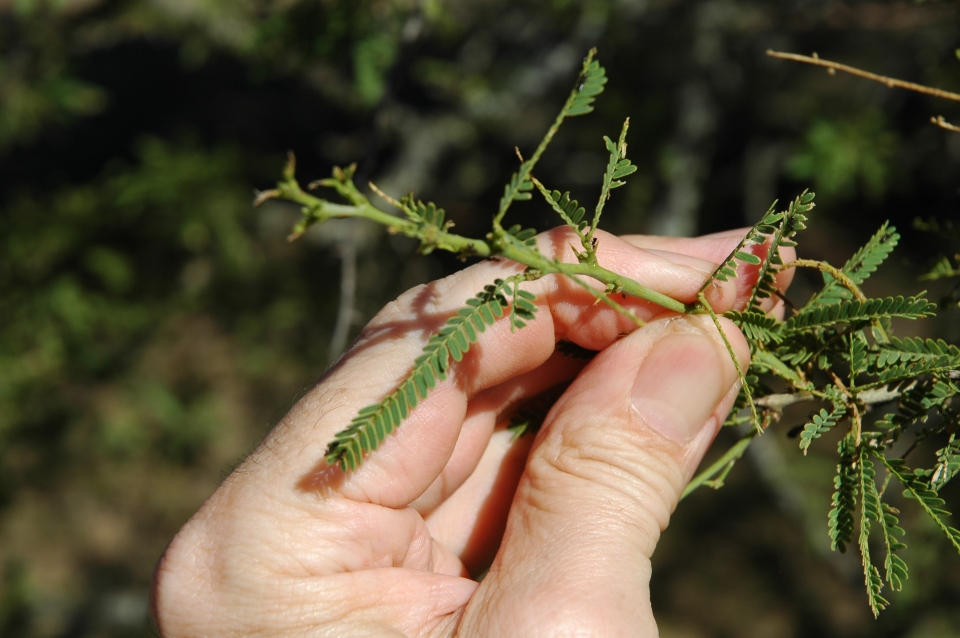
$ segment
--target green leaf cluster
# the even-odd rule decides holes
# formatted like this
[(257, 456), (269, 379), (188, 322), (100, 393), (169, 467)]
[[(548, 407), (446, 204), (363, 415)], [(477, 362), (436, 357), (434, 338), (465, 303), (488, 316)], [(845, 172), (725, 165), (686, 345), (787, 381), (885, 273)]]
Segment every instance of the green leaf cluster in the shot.
[[(427, 343), (407, 377), (381, 400), (364, 408), (328, 446), (326, 462), (351, 472), (393, 432), (463, 358), (485, 329), (501, 319), (518, 331), (537, 318), (537, 297), (521, 285), (547, 275), (564, 276), (640, 326), (643, 322), (617, 300), (632, 295), (676, 312), (712, 316), (741, 378), (741, 391), (727, 424), (752, 423), (755, 427), (725, 454), (692, 481), (685, 494), (701, 485), (719, 487), (754, 438), (778, 421), (786, 406), (810, 401), (820, 403), (799, 431), (799, 449), (805, 456), (820, 440), (839, 434), (837, 471), (826, 525), (833, 549), (841, 551), (855, 545), (861, 554), (868, 602), (875, 615), (888, 605), (882, 589), (899, 590), (909, 571), (899, 552), (905, 547), (898, 509), (883, 501), (886, 483), (896, 479), (960, 551), (960, 532), (948, 524), (939, 491), (960, 472), (957, 402), (960, 348), (945, 341), (893, 336), (893, 319), (917, 320), (933, 316), (938, 308), (923, 295), (869, 298), (860, 288), (891, 254), (900, 237), (894, 227), (886, 223), (840, 268), (815, 260), (784, 261), (784, 247), (794, 247), (814, 205), (814, 193), (805, 191), (777, 211), (776, 201), (702, 285), (695, 303), (682, 303), (605, 268), (597, 262), (597, 227), (610, 195), (636, 168), (627, 157), (627, 119), (616, 142), (602, 138), (609, 157), (593, 216), (567, 191), (547, 188), (532, 173), (564, 118), (590, 112), (607, 79), (592, 50), (585, 60), (577, 84), (537, 148), (508, 180), (486, 239), (472, 239), (453, 234), (441, 208), (409, 196), (398, 202), (382, 195), (405, 213), (402, 219), (376, 210), (353, 185), (349, 168), (320, 183), (335, 189), (348, 203), (335, 204), (300, 191), (290, 166), (277, 188), (259, 197), (287, 199), (302, 205), (307, 224), (339, 217), (363, 217), (420, 240), (422, 250), (445, 249), (459, 254), (510, 259), (526, 268), (519, 274), (492, 283), (458, 310)], [(506, 230), (502, 222), (513, 202), (530, 200), (534, 188), (579, 241), (576, 264), (564, 263), (539, 253), (533, 230), (515, 223)], [(742, 370), (706, 293), (711, 285), (744, 276), (748, 272), (755, 280), (744, 308), (725, 313), (746, 335), (752, 354), (750, 367)], [(781, 301), (776, 279), (788, 268), (812, 268), (822, 275), (823, 286), (801, 307), (790, 307), (782, 321), (765, 310)], [(932, 467), (911, 469), (890, 448), (908, 431), (917, 440), (944, 439)], [(536, 431), (559, 392), (517, 409), (509, 427), (516, 435)], [(556, 348), (568, 356), (591, 356), (580, 348), (561, 342)], [(871, 538), (882, 539), (883, 563), (873, 559)], [(877, 467), (886, 473), (884, 487), (877, 487)], [(881, 414), (871, 421), (864, 417), (870, 412)]]
[[(362, 409), (347, 428), (337, 434), (326, 450), (328, 464), (339, 464), (344, 471), (354, 470), (362, 462), (363, 454), (377, 449), (387, 436), (399, 426), (438, 383), (445, 380), (449, 374), (451, 363), (461, 361), (482, 332), (505, 314), (505, 310), (510, 304), (511, 324), (522, 329), (525, 320), (533, 320), (536, 308), (530, 301), (534, 296), (516, 288), (516, 277), (505, 280), (499, 279), (472, 298), (466, 301), (466, 305), (449, 318), (441, 329), (430, 338), (405, 381), (385, 399)], [(507, 290), (514, 293), (514, 303), (509, 304), (506, 295)]]
[[(858, 250), (854, 254), (844, 265), (841, 270), (848, 280), (860, 286), (892, 252), (899, 242), (900, 236), (892, 226), (886, 221), (864, 246)], [(823, 274), (824, 286), (807, 305), (828, 304), (853, 298), (850, 290), (842, 285), (837, 279), (825, 271)]]
[[(895, 228), (886, 224), (838, 270), (826, 263), (800, 259), (789, 265), (770, 260), (773, 275), (784, 267), (813, 267), (823, 274), (823, 286), (803, 307), (794, 309), (784, 321), (776, 321), (753, 305), (745, 311), (727, 313), (749, 340), (753, 354), (741, 405), (752, 401), (760, 408), (759, 423), (774, 423), (787, 405), (807, 401), (826, 403), (799, 430), (799, 448), (805, 455), (822, 436), (837, 429), (844, 431), (838, 447), (839, 460), (827, 522), (832, 548), (843, 552), (856, 541), (863, 563), (865, 587), (870, 608), (876, 615), (890, 604), (881, 593), (885, 586), (897, 592), (909, 573), (904, 559), (896, 553), (905, 547), (897, 509), (880, 500), (885, 490), (878, 488), (875, 465), (879, 462), (890, 480), (897, 480), (959, 551), (958, 531), (947, 523), (939, 490), (958, 474), (956, 435), (959, 421), (956, 409), (960, 348), (941, 340), (893, 336), (892, 319), (921, 319), (933, 316), (938, 308), (921, 293), (911, 296), (868, 298), (860, 287), (890, 255), (899, 237)], [(907, 432), (918, 442), (929, 438), (947, 437), (931, 468), (908, 469), (905, 460), (892, 454), (891, 447)], [(754, 264), (756, 260), (736, 252), (718, 271), (718, 278), (736, 276), (738, 264)], [(881, 570), (871, 553), (871, 530), (878, 532), (885, 552)], [(870, 411), (881, 412), (870, 430), (865, 415)], [(777, 378), (777, 384), (763, 383), (764, 376)], [(743, 419), (734, 414), (729, 423), (739, 423)], [(769, 222), (762, 230), (778, 232)], [(728, 459), (735, 462), (742, 450)], [(712, 484), (709, 475), (701, 483)]]

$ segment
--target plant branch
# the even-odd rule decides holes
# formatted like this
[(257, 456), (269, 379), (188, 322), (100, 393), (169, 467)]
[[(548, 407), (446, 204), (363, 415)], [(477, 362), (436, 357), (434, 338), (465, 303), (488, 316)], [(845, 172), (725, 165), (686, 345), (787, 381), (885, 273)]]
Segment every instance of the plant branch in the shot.
[(683, 492), (680, 498), (681, 501), (701, 486), (710, 484), (714, 476), (721, 474), (721, 483), (713, 485), (716, 490), (722, 485), (722, 477), (726, 476), (733, 464), (743, 456), (753, 439), (760, 433), (756, 428), (745, 435), (715, 462), (692, 479)]
[(825, 262), (815, 260), (803, 259), (797, 259), (782, 266), (782, 270), (797, 267), (803, 267), (814, 268), (822, 272), (826, 272), (836, 279), (839, 283), (849, 290), (858, 301), (865, 302), (868, 300), (856, 284), (844, 273), (839, 269)]
[(935, 117), (931, 117), (931, 122), (939, 127), (952, 132), (960, 132), (960, 126), (955, 125), (947, 122), (943, 116), (939, 116)]
[[(820, 400), (823, 398), (809, 392), (802, 391), (800, 392), (772, 394), (756, 399), (756, 405), (780, 412), (785, 408), (797, 403)], [(866, 405), (880, 404), (898, 399), (909, 386), (902, 389), (890, 389), (887, 385), (858, 391), (856, 397), (859, 402)]]
[(698, 312), (699, 307), (694, 304), (686, 304), (642, 285), (631, 279), (599, 266), (580, 263), (567, 263), (548, 258), (537, 251), (530, 249), (508, 234), (504, 234), (495, 237), (492, 241), (494, 253), (530, 267), (542, 274), (561, 274), (569, 276), (588, 276), (605, 285), (610, 292), (621, 292), (631, 296), (644, 299), (676, 312), (686, 314)]
[[(578, 87), (571, 92), (559, 113), (529, 160), (525, 161), (521, 160), (521, 165), (514, 179), (508, 186), (498, 211), (493, 220), (493, 226), (495, 230), (501, 230), (501, 223), (503, 218), (524, 184), (528, 180), (533, 169), (559, 129), (563, 122), (569, 115), (570, 111), (577, 99), (582, 85), (578, 84)], [(591, 65), (596, 54), (596, 48), (590, 50), (584, 60), (579, 82), (581, 82)]]
[[(431, 243), (442, 249), (463, 256), (489, 257), (496, 255), (509, 259), (535, 270), (539, 276), (546, 274), (561, 274), (569, 276), (587, 276), (601, 283), (611, 292), (620, 292), (652, 302), (672, 311), (685, 314), (703, 312), (698, 304), (686, 304), (642, 285), (631, 279), (597, 265), (578, 263), (566, 263), (548, 258), (504, 231), (490, 233), (487, 241), (465, 237), (432, 227)], [(317, 184), (334, 188), (352, 204), (334, 204), (303, 191), (293, 173), (293, 157), (284, 170), (284, 176), (275, 189), (259, 193), (254, 202), (258, 205), (273, 198), (301, 204), (304, 216), (289, 237), (291, 241), (303, 234), (310, 225), (337, 218), (362, 218), (384, 225), (389, 232), (422, 239), (422, 229), (416, 222), (386, 213), (373, 206), (351, 181), (352, 171), (335, 170), (333, 178), (321, 180)]]
[[(302, 189), (293, 174), (293, 160), (291, 156), (282, 179), (274, 189), (258, 193), (254, 203), (259, 205), (270, 199), (286, 200), (301, 205), (304, 217), (296, 226), (288, 239), (293, 241), (303, 234), (310, 225), (333, 219), (360, 218), (376, 222), (387, 227), (388, 232), (420, 239), (421, 233), (418, 223), (382, 211), (375, 207), (356, 188), (351, 181), (352, 173), (336, 169), (333, 178), (321, 180), (315, 184), (334, 188), (351, 204), (336, 204), (309, 194)], [(490, 244), (482, 240), (464, 237), (436, 228), (432, 238), (433, 243), (442, 249), (465, 256), (489, 257), (493, 254)]]
[(595, 297), (597, 303), (604, 303), (620, 314), (627, 317), (638, 327), (643, 327), (647, 323), (639, 318), (633, 310), (626, 308), (611, 298), (608, 291), (596, 289), (580, 279), (576, 277), (570, 277), (574, 282), (583, 288)]
[[(866, 303), (867, 299), (855, 282), (851, 279), (841, 270), (825, 262), (805, 259), (798, 259), (783, 266), (783, 269), (794, 267), (806, 267), (815, 268), (821, 271), (829, 274), (848, 290), (859, 302)], [(889, 341), (889, 337), (882, 325), (877, 319), (871, 322), (874, 329), (875, 333), (881, 341), (885, 342)]]
[(804, 63), (827, 68), (829, 72), (842, 71), (860, 77), (881, 83), (890, 88), (900, 88), (941, 98), (960, 102), (960, 94), (955, 93), (864, 71), (858, 68), (819, 58), (816, 53), (810, 56), (767, 50), (766, 55), (776, 58)]
[(741, 389), (744, 393), (748, 404), (757, 434), (762, 434), (762, 428), (759, 417), (749, 384), (748, 384), (742, 367), (731, 344), (730, 343), (717, 316), (707, 300), (703, 292), (699, 292), (697, 297), (702, 306), (710, 316), (715, 326), (718, 331), (736, 370)]

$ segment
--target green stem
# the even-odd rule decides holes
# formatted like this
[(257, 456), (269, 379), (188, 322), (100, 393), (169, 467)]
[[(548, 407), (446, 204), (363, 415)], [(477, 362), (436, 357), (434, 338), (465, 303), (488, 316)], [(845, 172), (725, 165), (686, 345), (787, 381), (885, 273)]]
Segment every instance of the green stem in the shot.
[[(420, 229), (415, 222), (386, 213), (376, 208), (365, 199), (350, 198), (355, 204), (338, 204), (329, 202), (304, 192), (296, 181), (288, 181), (280, 183), (275, 191), (267, 191), (259, 199), (277, 198), (300, 204), (306, 217), (313, 223), (322, 223), (330, 219), (362, 218), (387, 226), (388, 232), (402, 234), (414, 238), (420, 238)], [(485, 241), (462, 236), (436, 229), (430, 241), (438, 247), (453, 253), (483, 257), (488, 257), (493, 254), (490, 245)], [(298, 228), (290, 238), (295, 239), (306, 227)]]
[(754, 423), (757, 434), (762, 434), (762, 429), (760, 421), (752, 395), (749, 384), (747, 382), (745, 374), (739, 362), (735, 352), (727, 337), (719, 320), (703, 293), (702, 292), (697, 295), (701, 305), (711, 318), (720, 335), (730, 357), (735, 367), (741, 387), (745, 395)]
[(785, 270), (796, 267), (804, 267), (813, 268), (830, 275), (851, 292), (858, 301), (865, 302), (866, 297), (853, 281), (844, 273), (839, 269), (825, 262), (821, 261), (806, 259), (797, 259), (782, 266), (780, 270)]
[(569, 276), (587, 276), (605, 285), (614, 292), (622, 292), (630, 296), (641, 298), (681, 314), (693, 314), (701, 311), (699, 304), (686, 304), (642, 285), (628, 278), (599, 266), (577, 263), (565, 263), (546, 257), (537, 251), (527, 248), (506, 233), (495, 235), (493, 245), (494, 253), (532, 268), (543, 274), (561, 274)]
[(741, 458), (758, 432), (755, 428), (744, 436), (725, 453), (722, 457), (712, 464), (705, 470), (692, 479), (684, 491), (681, 496), (681, 500), (685, 498), (691, 493), (703, 485), (707, 483), (716, 475), (726, 470), (728, 466)]
[[(578, 89), (575, 88), (570, 94), (562, 108), (531, 157), (522, 163), (517, 173), (516, 188), (506, 193), (501, 206), (493, 220), (493, 228), (501, 231), (501, 222), (513, 201), (521, 185), (528, 180), (533, 169), (559, 129), (578, 95)], [(591, 49), (583, 62), (582, 73), (586, 72), (596, 53), (596, 49)]]
[[(565, 263), (546, 257), (534, 248), (530, 248), (502, 229), (496, 229), (486, 236), (488, 241), (461, 236), (433, 227), (429, 243), (441, 249), (461, 255), (485, 257), (500, 256), (514, 261), (538, 272), (540, 276), (547, 274), (561, 274), (574, 278), (585, 275), (603, 284), (607, 290), (646, 300), (669, 310), (683, 314), (697, 314), (706, 312), (701, 303), (687, 304), (642, 285), (631, 279), (597, 265), (582, 263)], [(295, 239), (314, 223), (322, 223), (330, 219), (362, 218), (387, 226), (388, 231), (423, 240), (423, 229), (416, 222), (386, 213), (374, 207), (352, 183), (350, 174), (341, 172), (342, 178), (322, 180), (319, 184), (332, 187), (352, 204), (336, 204), (306, 193), (300, 186), (293, 174), (292, 158), (284, 173), (284, 178), (275, 189), (261, 193), (255, 202), (259, 204), (269, 199), (281, 199), (301, 205), (304, 216), (289, 239)]]
[[(798, 259), (782, 266), (782, 270), (794, 267), (805, 267), (814, 268), (822, 272), (826, 272), (830, 275), (849, 291), (858, 301), (866, 303), (866, 297), (852, 279), (851, 279), (841, 270), (825, 262), (821, 261), (805, 259)], [(879, 320), (874, 320), (870, 322), (874, 329), (874, 333), (878, 340), (885, 343), (889, 342), (889, 337)]]

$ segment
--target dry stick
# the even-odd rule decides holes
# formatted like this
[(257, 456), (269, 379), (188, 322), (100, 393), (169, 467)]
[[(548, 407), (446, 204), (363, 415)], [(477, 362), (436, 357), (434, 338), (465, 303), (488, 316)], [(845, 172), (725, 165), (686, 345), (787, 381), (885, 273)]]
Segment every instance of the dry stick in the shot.
[[(822, 398), (808, 392), (800, 392), (791, 392), (767, 395), (756, 400), (756, 405), (781, 413), (785, 408), (797, 403), (818, 401)], [(866, 405), (878, 404), (896, 400), (907, 390), (912, 389), (912, 384), (903, 388), (897, 389), (892, 389), (888, 386), (872, 388), (858, 392), (857, 400)], [(849, 394), (844, 396), (849, 399)]]
[(956, 132), (960, 132), (960, 126), (954, 125), (948, 122), (941, 115), (936, 117), (931, 117), (931, 122), (939, 127), (949, 131)]
[[(816, 53), (809, 56), (767, 50), (766, 54), (771, 57), (810, 64), (826, 68), (831, 75), (838, 70), (860, 77), (881, 83), (890, 88), (896, 87), (949, 100), (960, 101), (960, 94), (897, 79), (868, 72), (858, 68), (819, 58)], [(932, 123), (946, 130), (960, 133), (960, 127), (949, 123), (941, 116), (931, 118)]]
[(838, 70), (885, 84), (889, 88), (897, 87), (954, 101), (960, 101), (960, 94), (950, 92), (914, 83), (904, 81), (872, 73), (850, 66), (819, 58), (816, 54), (809, 56), (767, 50), (766, 54), (771, 57), (811, 64), (829, 69)]

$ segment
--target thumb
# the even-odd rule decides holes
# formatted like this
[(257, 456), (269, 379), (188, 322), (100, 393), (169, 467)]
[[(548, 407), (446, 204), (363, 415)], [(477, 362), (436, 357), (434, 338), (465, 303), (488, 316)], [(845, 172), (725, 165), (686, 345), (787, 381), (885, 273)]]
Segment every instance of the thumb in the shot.
[[(673, 316), (655, 321), (608, 347), (587, 366), (554, 407), (534, 445), (513, 504), (500, 551), (470, 606), (485, 615), (483, 635), (657, 635), (649, 600), (650, 557), (679, 497), (720, 427), (735, 398), (736, 368), (711, 318)], [(722, 319), (723, 330), (743, 365), (749, 360), (749, 348), (735, 325)], [(469, 607), (462, 622), (469, 627), (474, 615)]]

